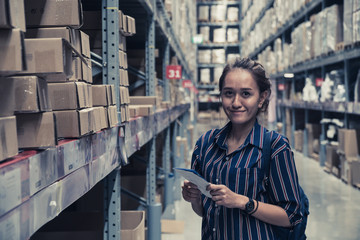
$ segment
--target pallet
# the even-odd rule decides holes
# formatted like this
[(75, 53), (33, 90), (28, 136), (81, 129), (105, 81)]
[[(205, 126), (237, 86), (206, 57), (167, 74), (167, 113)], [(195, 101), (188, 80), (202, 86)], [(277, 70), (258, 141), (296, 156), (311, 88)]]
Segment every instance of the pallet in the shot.
[(350, 44), (344, 45), (344, 49), (347, 50), (348, 50), (360, 47), (360, 41), (356, 42)]

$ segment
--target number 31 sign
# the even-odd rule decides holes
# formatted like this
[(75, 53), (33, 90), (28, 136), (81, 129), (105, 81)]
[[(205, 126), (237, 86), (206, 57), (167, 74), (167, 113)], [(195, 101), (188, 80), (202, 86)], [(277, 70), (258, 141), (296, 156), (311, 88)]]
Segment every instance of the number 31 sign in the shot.
[(167, 79), (181, 79), (182, 75), (182, 67), (179, 65), (168, 65), (166, 68), (166, 75)]

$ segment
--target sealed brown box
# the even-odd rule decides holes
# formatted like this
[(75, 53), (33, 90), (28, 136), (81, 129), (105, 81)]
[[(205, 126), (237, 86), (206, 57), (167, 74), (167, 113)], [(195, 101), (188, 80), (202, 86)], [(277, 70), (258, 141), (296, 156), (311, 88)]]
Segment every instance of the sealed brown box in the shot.
[(93, 112), (92, 110), (93, 116), (93, 131), (98, 132), (96, 131), (100, 131), (100, 130), (108, 127), (107, 116), (107, 110), (103, 107), (93, 107)]
[(319, 124), (314, 124), (308, 123), (307, 125), (306, 123), (306, 127), (308, 138), (308, 152), (310, 156), (311, 156), (314, 151), (314, 146), (313, 144), (315, 139), (319, 139), (320, 138), (321, 130), (321, 125)]
[(24, 5), (24, 1), (22, 0), (0, 0), (0, 28), (18, 28), (25, 33), (26, 29), (25, 20)]
[(330, 145), (326, 145), (326, 158), (325, 167), (330, 170), (335, 166), (335, 167), (339, 168), (340, 164), (339, 154), (338, 156), (337, 151), (337, 147), (335, 146)]
[(82, 8), (80, 0), (60, 0), (62, 1), (54, 0), (25, 0), (25, 11), (26, 23), (27, 27), (48, 27), (65, 26), (69, 26), (73, 28), (80, 28), (83, 22)]
[(62, 110), (79, 109), (88, 107), (92, 107), (92, 91), (92, 86), (83, 82), (68, 82), (66, 83), (49, 83), (48, 86), (49, 94), (51, 101), (53, 110)]
[(110, 106), (107, 108), (108, 118), (108, 125), (109, 127), (113, 127), (117, 125), (119, 121), (118, 119), (117, 106)]
[(357, 187), (360, 187), (360, 163), (359, 159), (355, 161), (353, 161), (350, 163), (351, 177), (351, 184)]
[(157, 97), (155, 96), (130, 96), (130, 104), (137, 105), (156, 105), (157, 103)]
[(360, 140), (359, 142), (360, 133), (359, 129), (338, 129), (338, 137), (339, 145), (338, 152), (345, 155), (347, 159), (352, 158), (357, 158), (357, 157), (359, 153), (359, 146)]
[(2, 136), (0, 139), (0, 161), (1, 161), (7, 158), (12, 157), (18, 154), (18, 142), (17, 137), (16, 120), (15, 116), (11, 116), (7, 117), (0, 117), (0, 136)]
[(13, 82), (11, 78), (0, 78), (0, 103), (7, 103), (5, 104), (0, 104), (0, 117), (9, 116), (14, 115), (15, 107), (15, 85), (14, 80)]
[(13, 29), (9, 30), (0, 30), (0, 50), (1, 54), (0, 63), (0, 74), (9, 74), (25, 70), (26, 68), (25, 54), (24, 43), (24, 37), (23, 32), (19, 29)]
[[(61, 38), (41, 38), (39, 39), (25, 39), (27, 70), (23, 73), (28, 74), (45, 76), (48, 81), (65, 81), (72, 76), (72, 56), (74, 48), (72, 48), (71, 44), (65, 40)], [(47, 76), (51, 74), (56, 76)]]
[(89, 133), (93, 130), (93, 108), (84, 108), (86, 109), (76, 110), (58, 111), (54, 111), (56, 119), (56, 126), (57, 136), (60, 138), (77, 138)]
[(297, 130), (294, 132), (295, 142), (295, 150), (301, 152), (303, 151), (303, 130)]
[(107, 106), (109, 105), (108, 100), (108, 93), (107, 95), (108, 87), (105, 85), (92, 85), (92, 92), (93, 92), (92, 96), (93, 102), (93, 106)]
[[(154, 106), (152, 105), (138, 105), (138, 110), (139, 116), (148, 116), (154, 114)], [(130, 104), (129, 108), (131, 106)]]
[(184, 232), (184, 221), (179, 220), (163, 219), (161, 221), (161, 232), (164, 233), (172, 233), (183, 234)]
[(18, 114), (16, 117), (18, 142), (19, 148), (40, 148), (55, 147), (56, 145), (55, 129), (54, 118), (53, 112), (45, 112), (42, 113)]
[(50, 111), (52, 110), (48, 93), (48, 89), (47, 82), (43, 79), (39, 78), (35, 76), (17, 76), (9, 78), (14, 82), (15, 86), (15, 94), (16, 98), (15, 103), (16, 103), (15, 108), (15, 112), (20, 113), (41, 112), (46, 111)]
[(116, 98), (115, 89), (114, 85), (108, 84), (110, 85), (106, 85), (107, 87), (107, 93), (108, 101), (109, 105), (116, 105)]
[(131, 117), (135, 117), (139, 116), (139, 106), (131, 105), (129, 106), (130, 116)]
[(121, 211), (121, 219), (126, 219), (125, 221), (121, 221), (121, 239), (132, 240), (145, 240), (145, 211)]

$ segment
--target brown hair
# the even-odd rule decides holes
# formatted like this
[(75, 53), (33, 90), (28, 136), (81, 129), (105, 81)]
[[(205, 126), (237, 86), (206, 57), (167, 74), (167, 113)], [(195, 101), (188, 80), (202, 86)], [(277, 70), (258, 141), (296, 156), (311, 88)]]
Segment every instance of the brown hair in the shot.
[(238, 58), (232, 63), (230, 63), (225, 66), (219, 80), (219, 89), (221, 93), (223, 87), (224, 81), (228, 73), (237, 68), (243, 69), (248, 71), (252, 76), (256, 82), (259, 88), (260, 92), (260, 94), (266, 91), (268, 92), (268, 95), (259, 111), (260, 112), (261, 111), (265, 112), (267, 110), (269, 103), (269, 99), (271, 92), (271, 84), (269, 79), (266, 75), (265, 69), (264, 68), (260, 63), (250, 59), (251, 58)]

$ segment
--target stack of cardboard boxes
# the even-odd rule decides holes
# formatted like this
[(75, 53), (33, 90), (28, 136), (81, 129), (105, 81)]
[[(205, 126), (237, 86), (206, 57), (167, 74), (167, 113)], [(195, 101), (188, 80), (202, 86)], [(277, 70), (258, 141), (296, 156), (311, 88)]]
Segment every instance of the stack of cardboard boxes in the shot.
[[(80, 0), (67, 0), (61, 1), (49, 0), (39, 1), (31, 0), (27, 1), (19, 0), (1, 0), (0, 5), (0, 49), (2, 55), (0, 62), (0, 97), (1, 101), (0, 114), (0, 133), (2, 137), (0, 141), (0, 161), (16, 155), (19, 149), (40, 149), (56, 146), (58, 138), (75, 138), (117, 125), (118, 121), (115, 91), (121, 91), (110, 85), (93, 85), (91, 63), (89, 35), (79, 29), (83, 23), (83, 12)], [(128, 20), (130, 32), (122, 30), (125, 35), (131, 35), (134, 31), (135, 21), (130, 17), (124, 17)], [(121, 51), (121, 65), (123, 72), (127, 68), (126, 53)], [(122, 100), (121, 104), (128, 104), (127, 89), (121, 89)], [(123, 74), (120, 80), (126, 85), (126, 74)], [(124, 116), (124, 120), (130, 118)], [(122, 113), (127, 113), (125, 109)]]
[[(120, 95), (120, 104), (121, 122), (129, 121), (130, 117), (129, 104), (129, 93), (128, 86), (129, 88), (128, 65), (128, 57), (126, 41), (126, 37), (134, 35), (136, 32), (135, 19), (130, 16), (126, 15), (120, 10), (118, 10), (119, 18), (119, 53), (119, 67), (120, 75), (119, 82), (120, 88), (114, 91), (119, 91)], [(102, 48), (103, 41), (102, 40), (102, 15), (101, 11), (84, 11), (84, 24), (81, 28), (81, 30), (88, 34), (90, 38), (90, 47), (91, 51), (98, 55), (102, 56), (104, 50), (105, 52), (106, 50)]]

